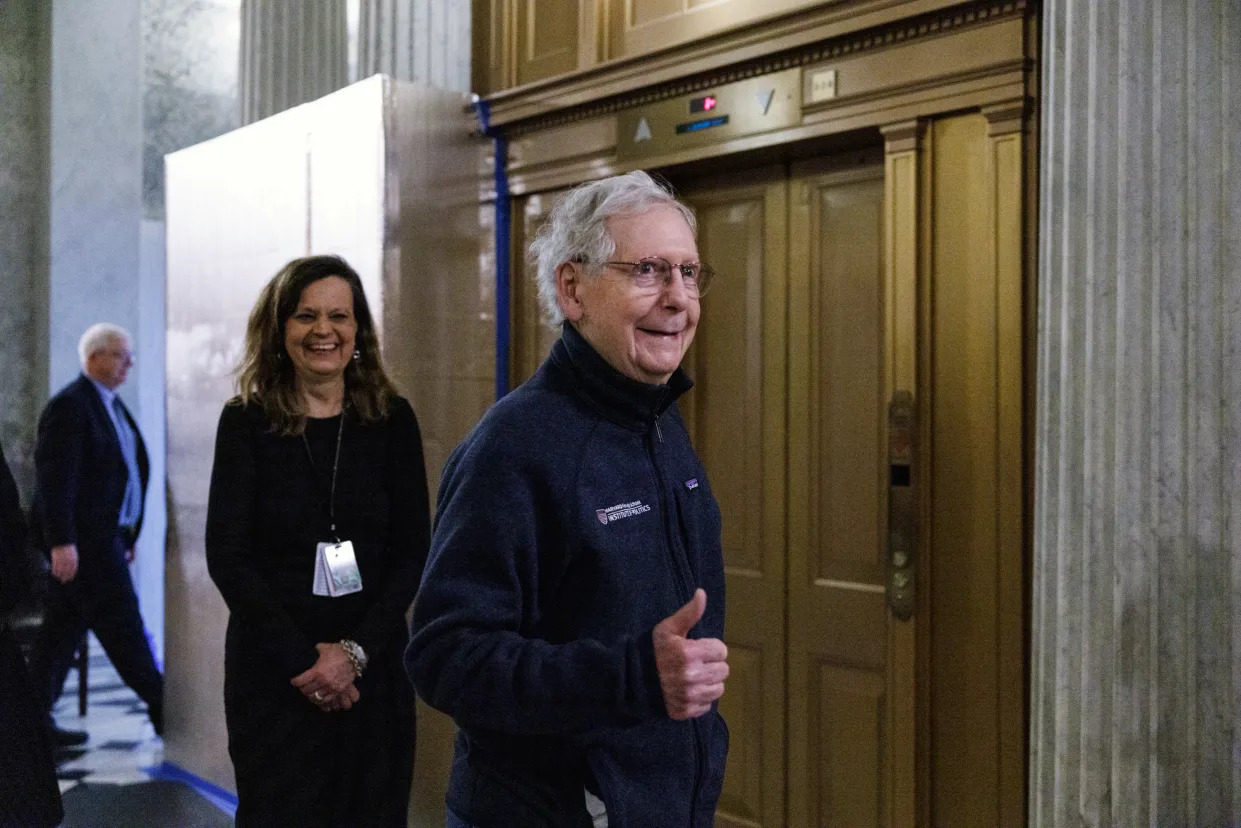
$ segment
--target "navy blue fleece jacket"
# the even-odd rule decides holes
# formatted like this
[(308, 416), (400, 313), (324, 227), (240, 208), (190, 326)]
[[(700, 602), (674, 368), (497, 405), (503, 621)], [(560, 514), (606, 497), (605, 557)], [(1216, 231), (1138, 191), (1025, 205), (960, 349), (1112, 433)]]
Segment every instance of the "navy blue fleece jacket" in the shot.
[(476, 826), (589, 826), (582, 787), (590, 788), (606, 803), (610, 828), (710, 827), (723, 778), (729, 736), (717, 709), (689, 722), (667, 717), (653, 652), (652, 629), (704, 587), (708, 597), (706, 613), (690, 635), (722, 638), (725, 604), (719, 509), (674, 402), (692, 383), (679, 370), (665, 386), (641, 384), (615, 371), (569, 324), (534, 378), (494, 405), (448, 460), (443, 475), (430, 555), (414, 610), (406, 667), (422, 699), (453, 717), (459, 727), (447, 804)]

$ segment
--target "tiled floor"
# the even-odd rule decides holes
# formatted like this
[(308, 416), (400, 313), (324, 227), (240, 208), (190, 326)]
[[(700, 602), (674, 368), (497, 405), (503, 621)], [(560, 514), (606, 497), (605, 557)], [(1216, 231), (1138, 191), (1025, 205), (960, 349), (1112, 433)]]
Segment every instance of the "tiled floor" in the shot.
[(185, 773), (163, 763), (163, 745), (146, 716), (145, 705), (125, 686), (92, 636), (88, 671), (88, 705), (86, 717), (79, 717), (76, 670), (70, 672), (63, 695), (55, 707), (56, 720), (62, 728), (88, 731), (90, 738), (81, 748), (62, 749), (57, 755), (57, 773), (66, 815), (63, 828), (112, 828), (116, 826), (141, 826), (145, 828), (222, 828), (231, 825), (232, 807), (226, 799), (184, 783)]
[(88, 675), (89, 683), (87, 716), (78, 717), (77, 670), (71, 671), (63, 693), (55, 708), (56, 719), (62, 728), (88, 731), (91, 739), (81, 748), (64, 749), (57, 755), (61, 795), (84, 781), (100, 784), (133, 784), (152, 780), (142, 769), (160, 765), (163, 759), (163, 743), (155, 734), (145, 712), (145, 706), (121, 680), (93, 638)]

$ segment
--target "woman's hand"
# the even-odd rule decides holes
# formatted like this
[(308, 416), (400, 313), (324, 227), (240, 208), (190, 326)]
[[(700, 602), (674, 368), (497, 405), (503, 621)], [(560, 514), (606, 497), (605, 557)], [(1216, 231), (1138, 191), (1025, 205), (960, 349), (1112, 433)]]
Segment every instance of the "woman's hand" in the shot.
[(358, 698), (358, 692), (353, 685), (355, 676), (352, 662), (343, 648), (338, 643), (320, 643), (315, 645), (320, 657), (309, 670), (291, 679), (290, 683), (315, 704), (326, 710), (348, 710)]
[(321, 695), (321, 699), (315, 699), (312, 694), (307, 699), (325, 712), (345, 711), (350, 709), (358, 700), (360, 695), (355, 685), (350, 685), (343, 693), (331, 695)]

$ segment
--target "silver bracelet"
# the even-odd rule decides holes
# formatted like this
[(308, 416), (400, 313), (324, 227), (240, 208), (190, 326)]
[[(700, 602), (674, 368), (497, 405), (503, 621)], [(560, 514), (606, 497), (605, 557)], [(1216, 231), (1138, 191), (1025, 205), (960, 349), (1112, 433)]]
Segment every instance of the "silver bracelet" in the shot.
[(352, 664), (355, 677), (360, 677), (367, 666), (368, 662), (368, 657), (362, 647), (355, 641), (348, 639), (343, 639), (338, 642), (345, 652)]

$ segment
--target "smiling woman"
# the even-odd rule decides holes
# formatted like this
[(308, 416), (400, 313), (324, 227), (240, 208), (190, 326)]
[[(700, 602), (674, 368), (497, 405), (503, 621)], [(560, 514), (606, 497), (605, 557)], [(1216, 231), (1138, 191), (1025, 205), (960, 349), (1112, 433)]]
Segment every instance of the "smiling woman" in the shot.
[(237, 398), (226, 404), (219, 423), (208, 505), (206, 548), (209, 571), (230, 609), (225, 651), (225, 714), (238, 794), (237, 825), (405, 825), (414, 750), (414, 698), (400, 663), (408, 633), (403, 618), (420, 580), (429, 534), (428, 497), (418, 424), (410, 405), (398, 395), (384, 372), (371, 314), (357, 273), (338, 256), (318, 256), (291, 261), (263, 289), (249, 319)]
[(258, 403), (282, 434), (301, 434), (307, 417), (336, 416), (347, 392), (349, 404), (364, 421), (373, 422), (387, 416), (388, 402), (397, 393), (382, 368), (378, 338), (359, 276), (343, 259), (335, 256), (315, 256), (291, 261), (264, 287), (248, 320), (244, 357), (238, 371), (239, 399), (244, 403)]
[[(284, 347), (293, 365), (297, 380), (307, 394), (312, 416), (335, 416), (340, 406), (332, 387), (339, 385), (342, 392), (344, 372), (353, 356), (357, 324), (354, 314), (352, 293), (349, 283), (339, 276), (328, 276), (306, 286), (303, 290), (295, 312), (285, 323)], [(315, 412), (316, 407), (329, 409)]]

